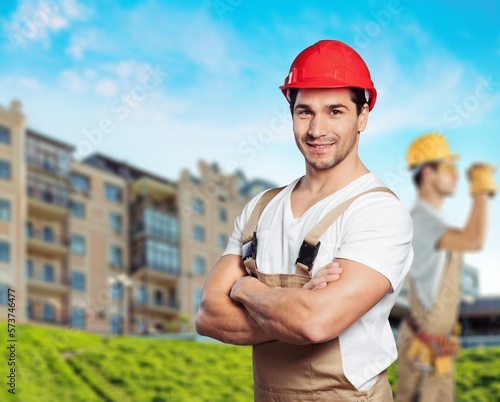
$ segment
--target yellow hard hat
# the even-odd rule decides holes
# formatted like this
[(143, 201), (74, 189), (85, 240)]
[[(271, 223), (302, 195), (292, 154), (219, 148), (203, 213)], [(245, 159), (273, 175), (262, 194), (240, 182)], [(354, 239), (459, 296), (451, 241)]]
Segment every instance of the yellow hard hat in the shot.
[(449, 160), (456, 160), (460, 156), (456, 154), (452, 154), (446, 139), (441, 133), (436, 132), (432, 132), (421, 136), (414, 140), (410, 145), (407, 152), (407, 164), (410, 169), (425, 163), (434, 162), (446, 159)]

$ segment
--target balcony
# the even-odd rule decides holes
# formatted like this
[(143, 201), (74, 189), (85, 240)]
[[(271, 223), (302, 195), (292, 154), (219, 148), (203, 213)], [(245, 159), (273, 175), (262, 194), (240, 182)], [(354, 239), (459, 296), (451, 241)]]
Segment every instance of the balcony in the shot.
[(177, 284), (180, 276), (179, 271), (173, 270), (163, 270), (157, 269), (143, 265), (142, 265), (135, 268), (132, 275), (133, 279), (144, 281), (149, 283), (153, 283), (166, 285)]
[(63, 295), (67, 294), (70, 288), (69, 284), (64, 281), (58, 280), (48, 281), (40, 277), (28, 277), (27, 280), (28, 288), (28, 292), (34, 292), (47, 294), (54, 295)]
[(174, 299), (168, 302), (158, 303), (148, 302), (135, 304), (134, 309), (134, 313), (152, 316), (162, 317), (169, 318), (173, 318), (177, 316), (179, 312), (178, 304)]
[(27, 247), (28, 253), (33, 254), (41, 255), (46, 257), (59, 258), (63, 257), (67, 255), (69, 251), (68, 246), (60, 240), (54, 239), (54, 241), (49, 241), (43, 240), (42, 236), (33, 236), (27, 238)]
[(28, 188), (28, 215), (54, 220), (60, 220), (65, 218), (69, 215), (68, 208), (68, 197), (60, 194), (39, 188), (35, 186), (29, 185)]
[(132, 186), (133, 193), (139, 196), (148, 197), (158, 199), (170, 199), (176, 197), (177, 190), (174, 185), (162, 182), (149, 177), (142, 177), (135, 182)]

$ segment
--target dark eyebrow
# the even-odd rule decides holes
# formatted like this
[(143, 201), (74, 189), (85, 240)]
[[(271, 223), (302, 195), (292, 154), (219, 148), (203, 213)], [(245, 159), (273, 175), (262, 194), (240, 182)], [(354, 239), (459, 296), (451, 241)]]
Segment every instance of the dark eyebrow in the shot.
[(342, 104), (331, 104), (333, 105), (329, 105), (325, 108), (329, 109), (333, 109), (344, 108), (348, 110), (349, 109), (346, 105)]
[(309, 105), (305, 104), (296, 104), (294, 110), (300, 109), (298, 108), (310, 110), (311, 109)]

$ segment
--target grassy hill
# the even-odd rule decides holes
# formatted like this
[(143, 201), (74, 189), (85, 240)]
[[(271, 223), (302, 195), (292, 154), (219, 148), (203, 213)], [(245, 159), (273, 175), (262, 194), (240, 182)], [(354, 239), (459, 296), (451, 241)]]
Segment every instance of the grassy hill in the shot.
[[(252, 400), (251, 351), (249, 347), (236, 347), (214, 343), (202, 343), (185, 340), (181, 341), (125, 337), (103, 337), (71, 330), (18, 324), (16, 350), (16, 395), (9, 394), (7, 382), (3, 382), (1, 401), (44, 402), (99, 402), (103, 401), (124, 402), (205, 402), (243, 402)], [(500, 348), (462, 350), (457, 368), (457, 401), (464, 402), (500, 401)], [(9, 373), (8, 360), (9, 350), (2, 346), (1, 361), (1, 374), (4, 380)], [(390, 377), (394, 386), (395, 367), (390, 367)], [(6, 335), (5, 325), (0, 325), (2, 333)]]

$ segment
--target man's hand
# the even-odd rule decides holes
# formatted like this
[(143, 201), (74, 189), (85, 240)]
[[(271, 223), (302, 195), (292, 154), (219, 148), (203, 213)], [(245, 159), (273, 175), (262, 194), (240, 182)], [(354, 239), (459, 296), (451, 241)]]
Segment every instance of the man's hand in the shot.
[(339, 280), (342, 270), (337, 262), (331, 262), (325, 266), (319, 269), (319, 270), (310, 281), (303, 285), (303, 289), (314, 290), (318, 290), (326, 287), (328, 283)]
[(237, 280), (232, 287), (229, 295), (231, 299), (237, 302), (241, 302), (241, 297), (244, 290), (248, 290), (252, 286), (263, 286), (268, 287), (255, 277), (248, 275)]

